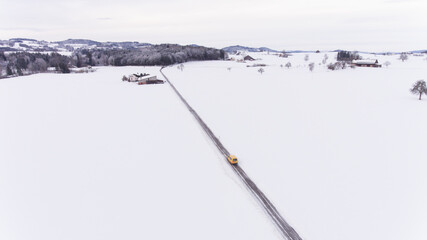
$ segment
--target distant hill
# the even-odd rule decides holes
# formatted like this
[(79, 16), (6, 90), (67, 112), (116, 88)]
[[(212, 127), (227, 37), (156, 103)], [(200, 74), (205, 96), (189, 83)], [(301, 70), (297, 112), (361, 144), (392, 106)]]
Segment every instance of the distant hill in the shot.
[(410, 53), (427, 53), (427, 50), (416, 50), (414, 51), (410, 51)]
[(103, 44), (100, 42), (95, 41), (86, 39), (67, 39), (67, 40), (55, 42), (56, 43), (65, 45), (72, 44), (78, 44), (89, 45), (94, 45), (99, 46)]
[[(251, 52), (276, 52), (274, 53), (283, 52), (281, 51), (280, 51), (265, 47), (255, 48), (238, 45), (234, 45), (236, 46), (231, 46), (221, 49), (229, 53), (242, 52), (242, 51)], [(303, 50), (286, 50), (287, 53), (314, 53), (317, 51), (315, 50), (307, 50), (309, 51)]]
[(287, 49), (286, 53), (314, 53), (317, 51), (311, 50), (290, 50), (288, 51)]
[(11, 41), (16, 42), (29, 41), (35, 42), (38, 41), (34, 39), (22, 38), (12, 38), (8, 40)]
[(222, 50), (226, 51), (224, 52), (232, 53), (241, 51), (254, 52), (279, 52), (279, 51), (271, 49), (266, 47), (254, 48), (244, 46), (236, 45), (235, 46), (231, 46), (223, 48)]
[(86, 49), (136, 49), (143, 48), (148, 46), (152, 46), (152, 44), (148, 43), (130, 42), (132, 41), (122, 42), (100, 42), (87, 39), (67, 39), (67, 40), (51, 42), (25, 38), (12, 38), (8, 40), (0, 40), (0, 51), (9, 52), (16, 52), (27, 51), (45, 53), (53, 52), (64, 53), (71, 53), (77, 50)]

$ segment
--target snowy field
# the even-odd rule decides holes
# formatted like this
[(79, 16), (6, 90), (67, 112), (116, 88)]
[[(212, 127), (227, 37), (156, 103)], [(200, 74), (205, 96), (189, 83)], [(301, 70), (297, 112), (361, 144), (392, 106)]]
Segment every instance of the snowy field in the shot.
[[(377, 239), (398, 240), (403, 239), (426, 240), (427, 212), (427, 163), (425, 155), (427, 144), (427, 99), (420, 101), (408, 92), (414, 81), (427, 78), (427, 62), (424, 57), (410, 56), (407, 62), (397, 60), (398, 56), (385, 56), (363, 55), (364, 58), (378, 58), (380, 64), (388, 61), (392, 64), (386, 69), (362, 68), (331, 71), (319, 64), (325, 54), (310, 54), (308, 62), (304, 61), (305, 54), (295, 54), (287, 59), (265, 54), (250, 54), (253, 58), (263, 59), (246, 63), (226, 62), (198, 62), (185, 64), (184, 71), (173, 68), (167, 69), (166, 73), (189, 102), (219, 137), (227, 148), (240, 158), (240, 164), (276, 205), (283, 215), (304, 239), (354, 240), (365, 239)], [(245, 67), (256, 63), (269, 64), (262, 75), (254, 68)], [(307, 65), (311, 62), (316, 62), (314, 71), (310, 72)], [(291, 61), (292, 69), (280, 68)], [(335, 54), (330, 53), (328, 62), (334, 61)]]
[[(60, 75), (43, 74), (0, 80), (0, 239), (24, 240), (163, 239), (282, 239), (270, 220), (248, 192), (168, 85), (141, 86), (121, 81), (122, 76), (137, 72), (159, 73), (156, 67), (102, 67), (96, 73)], [(239, 163), (276, 206), (303, 239), (354, 240), (402, 239), (425, 240), (427, 221), (427, 163), (425, 156), (427, 125), (427, 99), (420, 101), (408, 92), (413, 82), (427, 77), (427, 62), (424, 57), (410, 56), (408, 61), (400, 62), (396, 56), (362, 55), (366, 58), (378, 58), (380, 62), (390, 61), (392, 65), (380, 69), (364, 68), (329, 71), (321, 62), (324, 54), (310, 54), (308, 62), (304, 60), (305, 54), (295, 54), (286, 59), (263, 53), (251, 54), (258, 61), (243, 63), (227, 61), (185, 63), (183, 72), (174, 67), (165, 68), (164, 72), (227, 148), (240, 159)], [(264, 74), (257, 73), (259, 67), (245, 67), (255, 63), (267, 64)], [(315, 61), (314, 71), (310, 72), (307, 65)], [(291, 61), (292, 68), (279, 67)], [(330, 53), (328, 63), (333, 60), (335, 54)]]
[(280, 239), (280, 235), (256, 203), (247, 193), (225, 162), (210, 144), (208, 139), (168, 85), (157, 85), (143, 86), (121, 81), (122, 76), (138, 72), (158, 74), (159, 68), (124, 67), (111, 68), (107, 67), (90, 74), (41, 74), (4, 80), (0, 81), (0, 209), (0, 240), (30, 240), (159, 239)]

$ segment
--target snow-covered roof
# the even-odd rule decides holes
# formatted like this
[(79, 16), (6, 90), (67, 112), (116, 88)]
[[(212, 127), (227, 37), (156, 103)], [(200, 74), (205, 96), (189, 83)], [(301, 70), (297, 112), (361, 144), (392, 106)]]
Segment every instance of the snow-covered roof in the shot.
[(353, 60), (353, 63), (358, 64), (376, 64), (379, 62), (375, 59), (366, 59), (364, 60)]
[(147, 80), (151, 78), (156, 78), (156, 75), (149, 75), (141, 77), (137, 78), (140, 80)]

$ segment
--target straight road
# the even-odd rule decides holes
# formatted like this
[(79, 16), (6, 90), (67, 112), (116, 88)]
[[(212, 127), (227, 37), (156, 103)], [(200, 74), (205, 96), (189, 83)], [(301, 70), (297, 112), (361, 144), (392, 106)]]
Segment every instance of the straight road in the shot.
[[(229, 164), (235, 172), (240, 178), (249, 190), (265, 210), (271, 218), (285, 239), (290, 240), (303, 240), (294, 229), (287, 223), (274, 206), (270, 201), (265, 195), (248, 176), (242, 168), (238, 165), (233, 165)], [(187, 108), (192, 114), (203, 129), (209, 137), (226, 159), (230, 154), (229, 152), (200, 117), (197, 113), (188, 103), (175, 87), (169, 80), (162, 71), (163, 67), (160, 71), (163, 76)]]

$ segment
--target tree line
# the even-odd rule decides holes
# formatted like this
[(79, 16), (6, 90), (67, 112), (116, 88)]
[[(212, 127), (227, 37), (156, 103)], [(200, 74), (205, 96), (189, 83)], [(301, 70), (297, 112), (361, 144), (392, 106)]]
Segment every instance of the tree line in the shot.
[(59, 72), (65, 73), (69, 73), (71, 71), (69, 69), (70, 61), (69, 57), (61, 55), (57, 53), (46, 54), (38, 53), (21, 52), (17, 52), (6, 54), (4, 52), (0, 52), (0, 77), (20, 76), (25, 75), (36, 73), (46, 72), (49, 67), (53, 67)]
[(153, 66), (158, 65), (162, 66), (191, 61), (218, 60), (225, 59), (227, 55), (224, 50), (215, 49), (192, 45), (187, 46), (183, 46), (175, 44), (162, 44), (158, 45), (152, 45), (136, 49), (79, 49), (75, 51), (69, 56), (62, 55), (55, 52), (50, 54), (22, 52), (6, 53), (0, 51), (0, 77), (21, 76), (36, 73), (45, 72), (49, 69), (54, 68), (56, 72), (65, 73), (69, 73), (71, 67), (102, 66)]

